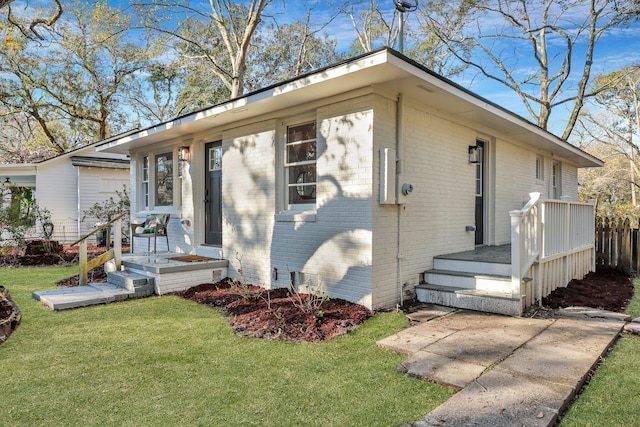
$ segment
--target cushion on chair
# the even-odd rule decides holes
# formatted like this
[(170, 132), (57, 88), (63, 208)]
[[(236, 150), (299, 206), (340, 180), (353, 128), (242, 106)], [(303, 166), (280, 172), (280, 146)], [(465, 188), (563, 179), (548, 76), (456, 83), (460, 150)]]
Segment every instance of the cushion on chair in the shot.
[[(145, 234), (150, 233), (156, 233), (156, 225), (166, 225), (168, 218), (168, 214), (149, 214), (146, 218), (144, 225), (144, 227), (140, 227), (136, 228), (135, 232)], [(165, 231), (164, 227), (158, 230), (158, 234), (164, 235)]]

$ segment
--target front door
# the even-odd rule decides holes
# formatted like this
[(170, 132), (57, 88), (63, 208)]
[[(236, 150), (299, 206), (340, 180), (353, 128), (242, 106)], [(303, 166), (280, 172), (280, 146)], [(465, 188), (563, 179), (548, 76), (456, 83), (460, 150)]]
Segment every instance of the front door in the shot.
[(475, 233), (475, 244), (480, 245), (484, 244), (484, 186), (485, 145), (483, 141), (477, 140), (476, 144), (479, 148), (478, 163), (475, 164), (476, 168), (475, 179), (475, 224), (476, 228)]
[(205, 243), (218, 246), (222, 245), (222, 225), (221, 194), (222, 188), (221, 184), (222, 172), (222, 151), (221, 142), (214, 142), (205, 144)]

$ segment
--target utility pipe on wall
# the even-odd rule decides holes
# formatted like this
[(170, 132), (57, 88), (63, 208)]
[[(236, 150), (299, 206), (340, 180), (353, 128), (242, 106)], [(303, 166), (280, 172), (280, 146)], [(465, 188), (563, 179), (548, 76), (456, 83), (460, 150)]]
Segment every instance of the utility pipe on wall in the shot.
[(401, 226), (402, 220), (402, 212), (405, 206), (400, 203), (400, 195), (399, 186), (401, 182), (401, 176), (403, 164), (404, 132), (403, 120), (404, 112), (403, 106), (404, 102), (404, 97), (401, 92), (397, 97), (396, 120), (396, 181), (397, 185), (396, 192), (397, 214), (397, 285), (399, 296), (400, 306), (403, 306), (403, 285), (402, 262), (404, 255), (402, 252)]

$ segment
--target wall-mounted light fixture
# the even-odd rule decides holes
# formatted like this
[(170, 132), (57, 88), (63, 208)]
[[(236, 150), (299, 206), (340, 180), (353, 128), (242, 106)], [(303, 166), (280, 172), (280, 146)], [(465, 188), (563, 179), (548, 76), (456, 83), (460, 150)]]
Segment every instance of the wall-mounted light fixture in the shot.
[(181, 146), (178, 150), (178, 174), (181, 179), (183, 176), (184, 164), (189, 162), (190, 156), (189, 157), (190, 151), (190, 150), (188, 146)]
[(468, 146), (469, 163), (474, 164), (480, 163), (481, 161), (482, 150), (481, 147), (477, 146)]
[(181, 146), (178, 151), (178, 160), (182, 162), (188, 162), (190, 159), (189, 160), (190, 148), (187, 146)]

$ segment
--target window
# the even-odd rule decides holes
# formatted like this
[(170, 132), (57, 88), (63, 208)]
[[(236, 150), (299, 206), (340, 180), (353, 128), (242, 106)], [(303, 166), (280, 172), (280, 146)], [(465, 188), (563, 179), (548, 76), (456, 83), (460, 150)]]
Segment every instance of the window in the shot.
[(173, 153), (164, 153), (156, 156), (155, 171), (155, 206), (169, 206), (173, 205)]
[(288, 193), (288, 204), (306, 204), (315, 203), (316, 199), (316, 122), (310, 122), (308, 123), (287, 127), (287, 134), (285, 156), (285, 170)]
[(209, 171), (214, 171), (222, 169), (222, 147), (213, 147), (209, 149)]
[(552, 197), (555, 199), (559, 199), (561, 194), (561, 166), (559, 162), (553, 162), (552, 167), (552, 175), (551, 179), (552, 189)]
[(537, 156), (536, 157), (536, 169), (535, 171), (537, 180), (542, 181), (544, 180), (544, 157), (540, 155), (539, 155)]
[(149, 157), (145, 156), (143, 159), (142, 174), (142, 189), (143, 207), (148, 209), (149, 203)]
[(483, 156), (483, 147), (479, 147), (479, 159), (482, 160), (475, 164), (476, 169), (475, 186), (475, 192), (477, 197), (483, 197), (483, 160), (482, 162)]

